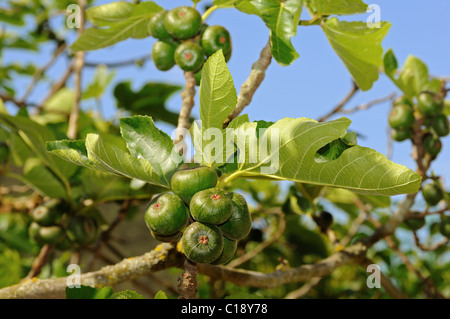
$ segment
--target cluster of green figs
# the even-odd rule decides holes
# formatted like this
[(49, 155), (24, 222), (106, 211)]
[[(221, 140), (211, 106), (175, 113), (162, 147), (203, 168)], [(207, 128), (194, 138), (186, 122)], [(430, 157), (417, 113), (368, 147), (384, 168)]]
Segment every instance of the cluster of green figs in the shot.
[(221, 49), (227, 61), (231, 56), (232, 47), (230, 35), (227, 29), (219, 25), (209, 26), (203, 23), (201, 15), (196, 9), (186, 6), (180, 6), (169, 11), (165, 10), (156, 13), (150, 20), (148, 25), (149, 33), (155, 38), (159, 40), (154, 43), (152, 50), (152, 58), (156, 68), (162, 71), (170, 70), (176, 63), (182, 70), (196, 73), (198, 79), (202, 67), (207, 57)]
[[(414, 138), (414, 129), (415, 125), (421, 125), (422, 139), (423, 150), (432, 158), (436, 158), (442, 148), (442, 144), (440, 138), (447, 136), (450, 132), (450, 127), (448, 118), (444, 113), (444, 102), (441, 96), (433, 92), (425, 91), (418, 94), (416, 103), (403, 95), (394, 101), (392, 110), (389, 115), (388, 121), (392, 131), (391, 135), (393, 139), (399, 142)], [(422, 194), (428, 205), (434, 206), (444, 199), (444, 192), (440, 183), (436, 180), (422, 186)], [(411, 229), (416, 230), (422, 227), (425, 223), (424, 219), (416, 216), (408, 219), (407, 223)], [(450, 220), (443, 220), (441, 228), (443, 235), (450, 236)]]
[(163, 242), (174, 242), (181, 241), (181, 249), (188, 259), (196, 263), (213, 264), (225, 264), (233, 258), (237, 249), (238, 241), (244, 238), (250, 233), (252, 225), (251, 217), (246, 200), (243, 196), (235, 192), (230, 192), (216, 187), (218, 182), (218, 176), (214, 168), (199, 166), (194, 168), (180, 169), (171, 177), (171, 187), (172, 193), (164, 193), (157, 196), (150, 202), (145, 214), (145, 222), (154, 238)]
[(72, 216), (66, 213), (67, 209), (66, 204), (56, 199), (51, 199), (37, 206), (31, 213), (31, 222), (28, 229), (30, 238), (42, 246), (46, 244), (55, 246), (59, 250), (68, 250), (76, 246), (83, 246), (91, 244), (96, 240), (98, 233), (98, 226), (96, 220), (92, 217), (81, 215), (76, 215)]
[(400, 97), (394, 101), (393, 107), (388, 119), (390, 125), (392, 129), (392, 138), (399, 142), (413, 138), (413, 126), (417, 123), (423, 123), (424, 127), (423, 144), (424, 150), (434, 158), (441, 152), (442, 144), (440, 138), (448, 135), (450, 131), (449, 122), (447, 116), (443, 113), (444, 109), (444, 102), (441, 96), (433, 92), (424, 91), (418, 95), (416, 105), (411, 100), (404, 96)]

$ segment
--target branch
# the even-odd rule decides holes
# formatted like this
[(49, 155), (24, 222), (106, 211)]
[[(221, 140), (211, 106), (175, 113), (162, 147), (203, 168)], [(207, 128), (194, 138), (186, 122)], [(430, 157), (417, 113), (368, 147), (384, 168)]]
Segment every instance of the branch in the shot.
[(103, 62), (85, 62), (85, 67), (94, 68), (100, 65), (104, 65), (110, 68), (113, 68), (124, 67), (139, 64), (137, 65), (142, 64), (151, 59), (151, 54), (150, 56), (149, 54), (142, 57), (124, 61), (116, 62), (111, 62), (107, 63)]
[(359, 111), (366, 110), (373, 106), (387, 102), (393, 100), (396, 96), (396, 92), (393, 92), (388, 95), (384, 97), (377, 99), (371, 101), (367, 103), (361, 104), (353, 108), (345, 110), (340, 110), (339, 113), (346, 114), (350, 114)]
[(40, 104), (41, 106), (45, 105), (50, 98), (63, 87), (64, 87), (67, 81), (72, 74), (74, 70), (74, 64), (72, 61), (67, 69), (58, 80), (54, 82), (49, 91), (45, 97)]
[(27, 276), (26, 275), (25, 280), (28, 280), (32, 278), (36, 277), (40, 274), (43, 267), (47, 264), (48, 258), (51, 253), (53, 250), (54, 246), (48, 245), (44, 245), (41, 249), (39, 255), (37, 256), (33, 262), (31, 269)]
[(186, 143), (184, 140), (185, 130), (189, 129), (191, 124), (190, 119), (191, 112), (194, 106), (194, 100), (196, 92), (195, 86), (196, 86), (195, 76), (193, 72), (185, 72), (185, 76), (186, 84), (185, 90), (181, 93), (182, 101), (182, 106), (179, 113), (178, 124), (176, 129), (175, 144), (179, 144), (176, 150), (183, 153), (183, 152), (186, 147)]
[(54, 52), (52, 57), (47, 64), (37, 70), (33, 76), (32, 80), (23, 96), (19, 101), (23, 103), (30, 95), (33, 91), (35, 86), (43, 74), (56, 62), (58, 58), (65, 50), (67, 46), (64, 42), (58, 46)]
[(282, 211), (278, 212), (279, 216), (279, 223), (278, 228), (275, 233), (271, 237), (271, 238), (261, 243), (256, 247), (252, 250), (232, 261), (226, 267), (234, 268), (239, 266), (243, 264), (248, 261), (268, 247), (275, 242), (279, 240), (282, 235), (284, 231), (286, 226), (286, 222), (284, 217), (284, 213)]
[(272, 56), (270, 50), (271, 49), (270, 40), (262, 50), (259, 58), (252, 66), (250, 74), (246, 81), (242, 84), (240, 92), (237, 100), (237, 104), (234, 110), (233, 110), (225, 121), (223, 127), (227, 127), (230, 122), (240, 114), (247, 105), (249, 105), (256, 91), (259, 87), (265, 76), (266, 71), (271, 62)]
[[(240, 285), (264, 288), (272, 288), (286, 283), (305, 282), (314, 277), (322, 277), (328, 275), (340, 266), (351, 263), (361, 263), (365, 257), (366, 248), (360, 244), (356, 244), (332, 255), (314, 265), (305, 265), (295, 268), (280, 270), (270, 273), (263, 273), (239, 269), (232, 269), (228, 267), (203, 264), (197, 264), (198, 272), (208, 276), (215, 280), (227, 281)], [(158, 246), (152, 251), (141, 256), (125, 259), (114, 265), (104, 267), (98, 271), (82, 274), (80, 280), (82, 285), (97, 287), (110, 286), (151, 274), (157, 271), (173, 267), (182, 267), (186, 256), (176, 251), (173, 244), (165, 243)], [(67, 277), (53, 279), (33, 279), (17, 285), (0, 289), (0, 299), (13, 298), (23, 298), (27, 299), (34, 298), (64, 298), (67, 281)]]
[[(80, 110), (80, 106), (82, 94), (82, 71), (84, 66), (85, 60), (85, 52), (81, 51), (75, 52), (75, 63), (74, 67), (75, 75), (75, 102), (71, 114), (70, 113), (67, 135), (68, 139), (76, 139), (78, 132), (78, 122)], [(81, 18), (80, 27), (78, 30), (79, 37), (84, 31), (85, 21), (85, 12), (86, 0), (78, 0), (78, 4), (80, 8), (80, 20)]]
[(352, 88), (342, 100), (327, 114), (321, 117), (318, 121), (321, 122), (325, 121), (335, 114), (340, 112), (342, 109), (352, 98), (359, 90), (359, 88), (353, 80), (352, 83)]
[(313, 288), (321, 281), (322, 277), (315, 277), (313, 278), (298, 289), (291, 292), (284, 297), (284, 299), (299, 299), (306, 295)]
[[(180, 267), (183, 261), (181, 253), (177, 253), (172, 244), (163, 244), (158, 246), (152, 251), (143, 255), (138, 257), (125, 259), (114, 265), (104, 267), (98, 271), (87, 273), (81, 275), (81, 285), (96, 287), (112, 286), (118, 283), (135, 279), (139, 277), (148, 275), (157, 271), (173, 267)], [(34, 299), (50, 298), (54, 299), (65, 298), (65, 291), (67, 284), (67, 276), (62, 278), (37, 280), (38, 279), (29, 280), (23, 283), (6, 288), (0, 289), (0, 299), (10, 298), (25, 299)]]
[(291, 268), (283, 270), (278, 270), (271, 273), (263, 273), (239, 269), (232, 269), (228, 267), (220, 266), (214, 266), (206, 264), (198, 264), (199, 272), (208, 276), (215, 280), (219, 280), (231, 282), (237, 285), (261, 288), (271, 288), (288, 283), (305, 282), (310, 280), (315, 277), (323, 277), (330, 274), (336, 269), (344, 265), (352, 263), (361, 263), (365, 257), (366, 247), (360, 244), (356, 244), (332, 255), (313, 265), (305, 265), (295, 268)]

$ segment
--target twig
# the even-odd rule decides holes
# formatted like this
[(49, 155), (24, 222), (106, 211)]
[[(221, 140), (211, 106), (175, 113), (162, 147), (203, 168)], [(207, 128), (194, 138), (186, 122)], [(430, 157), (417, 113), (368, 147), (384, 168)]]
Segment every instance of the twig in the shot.
[(416, 232), (413, 232), (413, 234), (416, 246), (422, 250), (425, 251), (434, 251), (438, 249), (447, 245), (448, 242), (449, 244), (449, 238), (446, 237), (440, 241), (433, 244), (429, 246), (420, 243), (420, 240)]
[(306, 295), (313, 288), (321, 281), (322, 277), (315, 277), (313, 278), (298, 289), (291, 292), (284, 297), (284, 299), (299, 299)]
[(330, 112), (318, 119), (320, 120), (317, 121), (321, 122), (325, 121), (335, 114), (340, 112), (345, 105), (350, 101), (359, 90), (359, 88), (353, 80), (352, 83), (352, 87), (350, 91), (347, 94)]
[[(366, 220), (367, 216), (367, 212), (361, 212), (355, 220), (353, 220), (352, 225), (345, 237), (340, 241), (340, 244), (345, 247), (350, 242), (353, 237), (357, 232), (362, 223)], [(358, 202), (363, 205), (364, 204), (357, 199)]]
[(196, 92), (195, 87), (196, 84), (194, 72), (185, 72), (185, 76), (186, 84), (185, 90), (181, 93), (182, 101), (182, 106), (179, 113), (178, 124), (176, 130), (175, 142), (177, 149), (175, 150), (183, 154), (186, 147), (186, 143), (184, 139), (185, 130), (189, 129), (191, 124), (190, 119), (191, 112), (194, 106), (194, 100)]
[(393, 100), (396, 96), (396, 92), (392, 92), (392, 93), (384, 97), (370, 101), (370, 102), (358, 105), (350, 109), (343, 109), (339, 111), (339, 113), (346, 114), (350, 114), (359, 111), (366, 110), (373, 106), (387, 102)]
[(197, 268), (197, 264), (193, 262), (188, 259), (186, 259), (184, 263), (184, 271), (182, 275), (178, 280), (178, 291), (179, 295), (178, 299), (196, 299), (197, 289), (196, 290), (197, 285), (197, 281), (196, 279), (198, 271)]
[(27, 88), (26, 91), (23, 96), (19, 101), (22, 103), (29, 97), (38, 81), (39, 81), (42, 75), (56, 62), (58, 58), (65, 50), (67, 46), (63, 41), (56, 49), (53, 54), (52, 58), (42, 67), (37, 70), (34, 74), (31, 82)]
[[(263, 288), (272, 288), (286, 283), (305, 282), (314, 277), (322, 277), (328, 275), (340, 266), (351, 263), (360, 263), (365, 259), (366, 247), (360, 244), (355, 244), (315, 264), (275, 271), (271, 273), (263, 273), (239, 269), (232, 269), (228, 267), (201, 264), (197, 265), (198, 272), (211, 277), (216, 280), (228, 281), (239, 285)], [(122, 282), (132, 280), (165, 269), (173, 267), (182, 267), (186, 257), (177, 251), (172, 244), (165, 243), (158, 246), (152, 251), (141, 256), (125, 259), (114, 265), (104, 267), (97, 271), (82, 274), (80, 280), (82, 285), (97, 287), (111, 286)], [(9, 298), (64, 298), (67, 277), (53, 279), (31, 280), (18, 285), (0, 289), (0, 299)]]
[(279, 221), (278, 228), (273, 234), (271, 238), (261, 243), (252, 250), (230, 262), (226, 267), (235, 268), (243, 264), (248, 261), (268, 247), (275, 242), (279, 240), (283, 233), (286, 227), (286, 223), (283, 212), (279, 211), (278, 213), (279, 217)]
[(139, 64), (146, 62), (146, 61), (151, 59), (151, 56), (152, 55), (148, 54), (142, 57), (124, 61), (116, 62), (111, 62), (107, 63), (103, 62), (85, 62), (85, 67), (94, 68), (100, 65), (104, 65), (110, 68), (126, 67), (127, 66)]
[(235, 109), (231, 112), (225, 121), (223, 127), (227, 127), (229, 123), (241, 113), (245, 107), (249, 105), (256, 91), (265, 77), (265, 73), (267, 69), (271, 62), (272, 57), (271, 53), (271, 49), (270, 40), (262, 50), (259, 58), (252, 66), (250, 75), (242, 85), (240, 91)]
[(67, 81), (72, 74), (74, 70), (74, 65), (73, 61), (72, 61), (69, 66), (59, 79), (55, 82), (52, 85), (49, 91), (40, 104), (41, 106), (45, 105), (50, 98), (63, 87), (64, 87)]
[[(82, 94), (82, 71), (84, 66), (85, 58), (85, 52), (81, 51), (75, 52), (75, 63), (74, 67), (75, 75), (75, 102), (71, 114), (70, 113), (67, 135), (68, 139), (76, 139), (78, 134), (78, 122), (80, 110), (80, 106)], [(80, 8), (80, 27), (78, 30), (78, 37), (84, 32), (85, 20), (84, 16), (85, 12), (86, 0), (78, 0), (78, 4)]]
[(54, 246), (50, 245), (44, 245), (41, 249), (39, 255), (37, 256), (33, 262), (31, 269), (27, 276), (26, 275), (25, 280), (29, 280), (30, 279), (38, 276), (41, 272), (42, 268), (46, 265), (48, 258), (50, 254), (53, 250)]

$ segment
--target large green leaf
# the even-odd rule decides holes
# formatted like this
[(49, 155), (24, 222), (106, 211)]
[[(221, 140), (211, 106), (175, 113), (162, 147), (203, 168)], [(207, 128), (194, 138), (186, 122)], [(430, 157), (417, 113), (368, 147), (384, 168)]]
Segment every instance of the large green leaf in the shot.
[(108, 67), (105, 65), (99, 65), (96, 69), (92, 80), (84, 91), (82, 97), (83, 99), (96, 98), (100, 98), (109, 84), (115, 76), (116, 71), (108, 72)]
[(296, 51), (291, 42), (291, 37), (296, 35), (302, 9), (303, 5), (303, 0), (286, 0), (282, 1), (276, 0), (239, 0), (236, 4), (236, 8), (244, 13), (258, 15), (270, 30), (271, 52), (276, 61), (281, 65), (289, 65), (300, 56)]
[[(139, 39), (149, 36), (147, 26), (148, 22), (154, 14), (162, 10), (161, 7), (150, 1), (151, 2), (143, 2), (133, 5), (133, 10), (120, 13), (114, 12), (117, 14), (111, 16), (106, 14), (103, 19), (99, 16), (100, 10), (97, 11), (94, 20), (102, 25), (109, 25), (109, 27), (97, 28), (99, 27), (93, 27), (86, 30), (70, 47), (74, 51), (89, 51), (107, 47), (131, 37)], [(107, 23), (108, 19), (115, 19), (116, 19), (114, 23)], [(101, 12), (105, 12), (108, 10), (104, 10)]]
[(47, 150), (52, 153), (67, 161), (69, 161), (75, 164), (86, 167), (92, 169), (96, 169), (103, 170), (102, 168), (97, 166), (89, 160), (87, 151), (85, 145), (85, 141), (73, 140), (60, 140), (58, 141), (51, 141), (47, 142)]
[(114, 90), (114, 95), (117, 101), (117, 106), (128, 111), (133, 115), (149, 115), (156, 121), (163, 121), (176, 126), (178, 121), (178, 113), (169, 111), (166, 106), (167, 100), (182, 88), (179, 86), (155, 82), (146, 83), (140, 90), (134, 91), (131, 87), (131, 82), (122, 82), (117, 84)]
[(28, 158), (24, 165), (23, 174), (16, 177), (20, 179), (23, 182), (29, 185), (34, 189), (43, 195), (48, 196), (52, 198), (63, 198), (67, 199), (67, 195), (66, 190), (64, 186), (58, 178), (53, 175), (51, 171), (45, 167), (40, 159), (31, 157), (33, 158)]
[[(390, 196), (405, 193), (416, 193), (421, 183), (421, 177), (410, 169), (387, 160), (385, 156), (371, 149), (355, 145), (343, 151), (339, 157), (333, 160), (317, 162), (315, 159), (317, 151), (326, 145), (344, 136), (350, 123), (350, 119), (342, 118), (324, 123), (319, 123), (313, 120), (304, 118), (295, 119), (285, 118), (268, 127), (257, 139), (257, 123), (246, 123), (240, 126), (236, 133), (241, 138), (241, 144), (238, 144), (240, 155), (234, 176), (265, 177), (348, 189), (361, 194)], [(257, 154), (257, 158), (250, 158), (252, 153)], [(267, 147), (260, 140), (267, 141)], [(248, 139), (242, 140), (245, 135)]]
[(132, 156), (139, 159), (143, 158), (149, 161), (155, 172), (159, 175), (161, 179), (166, 185), (170, 185), (170, 178), (175, 173), (182, 161), (181, 156), (174, 152), (174, 144), (170, 136), (158, 129), (151, 118), (146, 116), (134, 116), (120, 119), (120, 127), (122, 135)]
[(114, 2), (103, 5), (92, 7), (85, 11), (88, 18), (94, 25), (99, 26), (110, 26), (116, 23), (122, 22), (130, 17), (133, 13), (134, 5), (131, 3), (120, 1)]
[(368, 90), (378, 78), (379, 74), (379, 69), (382, 64), (382, 59), (383, 49), (381, 45), (382, 40), (386, 35), (390, 27), (389, 22), (382, 22), (380, 28), (369, 28), (365, 22), (352, 22), (340, 21), (336, 18), (332, 18), (322, 23), (322, 27), (331, 45), (351, 74), (356, 84), (363, 90)]
[(168, 184), (162, 181), (151, 166), (150, 162), (142, 158), (136, 158), (131, 155), (126, 147), (126, 145), (122, 139), (118, 138), (111, 140), (96, 134), (88, 134), (85, 143), (89, 160), (102, 169), (114, 174), (131, 178), (135, 178), (153, 184), (164, 187), (168, 187)]
[(334, 15), (332, 14), (341, 15), (363, 13), (367, 12), (368, 5), (360, 0), (306, 0), (306, 4), (315, 14), (322, 15)]
[(222, 128), (224, 121), (230, 113), (235, 107), (237, 102), (237, 95), (232, 78), (221, 50), (211, 55), (203, 67), (199, 93), (200, 111), (200, 117), (203, 129), (214, 128)]
[[(207, 166), (212, 166), (216, 167), (222, 165), (226, 160), (226, 154), (224, 151), (226, 141), (225, 136), (225, 130), (222, 129), (224, 122), (230, 113), (235, 108), (237, 101), (237, 93), (230, 73), (221, 50), (210, 57), (203, 67), (199, 93), (200, 107), (200, 124), (194, 121), (193, 130), (193, 141), (196, 152), (195, 159)], [(215, 142), (218, 137), (222, 143), (216, 144)], [(214, 151), (210, 149), (215, 144)]]
[(440, 81), (429, 81), (429, 74), (428, 69), (425, 63), (415, 56), (409, 55), (400, 71), (398, 71), (398, 62), (392, 50), (390, 49), (384, 54), (384, 70), (386, 75), (402, 90), (404, 94), (410, 97), (417, 96), (422, 90), (430, 90), (439, 92), (440, 86)]
[(230, 8), (234, 7), (237, 0), (213, 0), (213, 5), (217, 6), (219, 8)]

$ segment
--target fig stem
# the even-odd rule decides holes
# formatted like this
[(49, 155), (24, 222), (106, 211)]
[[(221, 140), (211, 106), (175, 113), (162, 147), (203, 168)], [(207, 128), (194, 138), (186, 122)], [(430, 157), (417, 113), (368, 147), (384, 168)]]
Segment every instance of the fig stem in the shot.
[(196, 278), (198, 273), (197, 267), (197, 263), (193, 262), (186, 258), (184, 265), (184, 271), (182, 275), (178, 279), (178, 291), (179, 295), (178, 299), (196, 299), (197, 289), (197, 282)]

